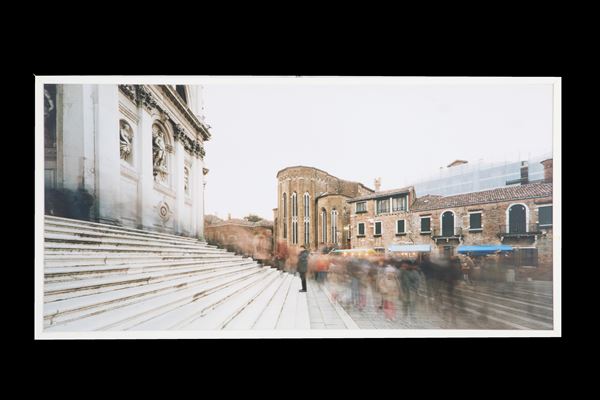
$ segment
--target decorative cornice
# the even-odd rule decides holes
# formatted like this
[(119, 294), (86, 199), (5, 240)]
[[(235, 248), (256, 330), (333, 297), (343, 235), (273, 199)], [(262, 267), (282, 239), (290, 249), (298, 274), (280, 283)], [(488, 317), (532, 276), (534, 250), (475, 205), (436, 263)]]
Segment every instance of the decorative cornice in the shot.
[(136, 85), (118, 85), (119, 89), (131, 100), (137, 105), (137, 96)]
[(174, 140), (184, 142), (186, 138), (185, 130), (183, 128), (180, 124), (175, 123), (171, 120), (174, 130)]
[[(149, 111), (156, 109), (162, 114), (163, 118), (170, 121), (174, 129), (174, 139), (182, 143), (185, 149), (189, 154), (203, 159), (205, 155), (205, 151), (201, 141), (190, 138), (185, 132), (185, 130), (180, 124), (176, 123), (174, 117), (158, 103), (148, 88), (143, 85), (118, 85), (119, 89), (138, 106), (142, 106)], [(196, 129), (199, 131), (203, 139), (208, 141), (210, 134), (204, 126), (181, 100), (178, 94), (171, 89), (168, 85), (159, 85), (168, 98), (175, 104), (178, 109), (192, 125)]]
[(118, 85), (119, 89), (130, 99), (138, 106), (142, 106), (148, 110), (151, 111), (156, 108), (158, 108), (158, 104), (152, 95), (149, 89), (148, 89), (143, 85)]
[(184, 129), (181, 125), (176, 123), (171, 120), (174, 130), (174, 136), (175, 140), (181, 142), (186, 152), (193, 156), (199, 157), (202, 159), (204, 158), (205, 152), (203, 147), (201, 143), (192, 139), (186, 134)]
[(142, 85), (137, 85), (137, 95), (138, 105), (141, 105), (149, 111), (151, 111), (158, 108), (158, 103), (157, 103), (149, 89)]
[(168, 85), (160, 85), (164, 94), (175, 104), (178, 109), (192, 125), (201, 135), (204, 141), (210, 140), (211, 135), (208, 130), (204, 125), (191, 111), (187, 105), (183, 102), (178, 94)]

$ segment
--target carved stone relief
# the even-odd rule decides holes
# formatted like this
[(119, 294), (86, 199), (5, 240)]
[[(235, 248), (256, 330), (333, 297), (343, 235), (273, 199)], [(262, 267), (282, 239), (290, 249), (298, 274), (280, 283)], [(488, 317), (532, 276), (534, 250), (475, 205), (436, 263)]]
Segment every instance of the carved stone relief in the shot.
[(128, 162), (131, 162), (131, 157), (133, 146), (133, 131), (130, 125), (126, 121), (122, 120), (120, 122), (120, 158)]
[(185, 193), (189, 195), (190, 193), (190, 187), (189, 183), (190, 175), (190, 171), (188, 167), (186, 166), (184, 166), (184, 189)]
[(161, 201), (157, 206), (159, 216), (163, 222), (163, 223), (167, 222), (172, 214), (172, 212), (167, 202), (163, 201)]
[(153, 148), (153, 174), (156, 180), (164, 180), (168, 174), (167, 165), (167, 150), (165, 142), (165, 134), (161, 128), (157, 125), (153, 125), (153, 142), (152, 140)]

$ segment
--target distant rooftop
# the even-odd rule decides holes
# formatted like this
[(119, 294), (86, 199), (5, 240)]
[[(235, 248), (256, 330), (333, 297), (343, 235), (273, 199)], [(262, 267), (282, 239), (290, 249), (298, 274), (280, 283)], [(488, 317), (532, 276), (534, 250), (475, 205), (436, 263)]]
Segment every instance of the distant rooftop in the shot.
[(347, 201), (349, 203), (359, 201), (372, 199), (392, 196), (398, 194), (405, 194), (410, 192), (410, 191), (414, 187), (410, 186), (408, 187), (376, 192), (371, 194), (358, 197), (352, 199)]
[(499, 188), (495, 189), (450, 196), (434, 196), (430, 195), (417, 198), (415, 202), (412, 206), (412, 211), (424, 211), (465, 206), (506, 201), (530, 199), (535, 198), (552, 197), (552, 184), (548, 183), (532, 183), (516, 186)]
[(345, 179), (339, 178), (325, 171), (315, 167), (306, 166), (302, 165), (298, 165), (296, 166), (290, 166), (282, 169), (277, 172), (276, 176), (278, 177), (280, 173), (281, 173), (286, 170), (290, 169), (299, 168), (305, 168), (315, 170), (323, 173), (331, 177), (340, 181), (357, 184), (361, 186), (365, 189), (369, 191), (374, 192), (374, 190), (370, 188), (359, 182), (347, 180)]
[(244, 219), (232, 218), (232, 219), (216, 221), (208, 224), (211, 226), (219, 226), (234, 225), (252, 227), (257, 227), (261, 226), (268, 227), (272, 227), (274, 222), (267, 220), (262, 220), (255, 222), (251, 222)]

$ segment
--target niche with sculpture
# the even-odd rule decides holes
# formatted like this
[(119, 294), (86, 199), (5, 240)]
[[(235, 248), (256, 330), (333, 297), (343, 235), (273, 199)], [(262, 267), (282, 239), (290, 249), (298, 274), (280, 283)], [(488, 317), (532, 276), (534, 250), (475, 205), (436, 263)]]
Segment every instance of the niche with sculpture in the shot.
[(133, 143), (133, 130), (127, 121), (121, 120), (120, 123), (120, 158), (128, 163), (132, 163)]
[(167, 155), (166, 135), (163, 129), (159, 125), (155, 124), (152, 129), (153, 163), (153, 174), (156, 181), (164, 181), (168, 174), (167, 163), (168, 153)]

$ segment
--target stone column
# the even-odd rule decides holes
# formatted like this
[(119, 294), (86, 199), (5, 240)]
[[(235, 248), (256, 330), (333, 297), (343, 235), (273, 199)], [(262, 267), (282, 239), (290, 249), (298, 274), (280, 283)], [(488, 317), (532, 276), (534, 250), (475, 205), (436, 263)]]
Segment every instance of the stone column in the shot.
[(120, 159), (119, 136), (118, 91), (117, 85), (97, 85), (97, 100), (95, 104), (96, 112), (96, 171), (97, 183), (98, 215), (100, 222), (109, 223), (120, 223), (121, 210), (120, 205)]
[(175, 181), (176, 203), (173, 217), (175, 218), (175, 222), (174, 226), (176, 234), (182, 234), (184, 225), (182, 220), (184, 217), (185, 197), (184, 180), (184, 168), (185, 150), (180, 137), (179, 141), (176, 138), (174, 147), (175, 153), (174, 162), (175, 166), (174, 170), (170, 171), (174, 174), (173, 178)]
[(194, 218), (196, 227), (195, 230), (195, 236), (200, 239), (204, 240), (204, 168), (204, 162), (197, 154), (194, 159), (193, 178), (193, 191), (194, 205), (193, 207), (195, 214)]
[[(71, 191), (83, 189), (93, 196), (97, 197), (95, 174), (95, 130), (94, 121), (95, 117), (94, 98), (94, 85), (86, 85), (64, 84), (62, 88), (62, 102), (61, 113), (58, 117), (60, 129), (57, 133), (57, 143), (62, 147), (56, 152), (60, 157), (57, 161), (59, 170), (58, 175), (61, 179), (58, 186)], [(96, 209), (92, 206), (91, 217), (97, 217)]]
[(197, 199), (197, 194), (196, 187), (198, 184), (196, 179), (198, 159), (194, 156), (191, 161), (190, 172), (190, 187), (192, 200), (192, 204), (190, 218), (191, 218), (190, 225), (190, 236), (194, 237), (198, 237), (197, 232), (197, 213), (203, 211), (196, 209), (200, 203)]
[(139, 130), (137, 138), (139, 145), (140, 152), (139, 157), (139, 174), (138, 197), (140, 204), (139, 208), (140, 212), (141, 224), (140, 228), (145, 229), (153, 229), (156, 211), (154, 208), (154, 185), (153, 168), (152, 135), (152, 125), (153, 119), (150, 113), (144, 108), (140, 106), (138, 109), (139, 117)]
[(93, 115), (90, 119), (89, 113), (89, 109), (91, 101), (89, 85), (68, 85), (63, 85), (62, 130), (62, 158), (59, 162), (62, 170), (62, 185), (64, 189), (75, 190), (85, 186), (86, 181), (85, 176), (85, 170), (86, 146), (93, 145), (93, 126), (89, 126), (89, 120), (93, 121)]

